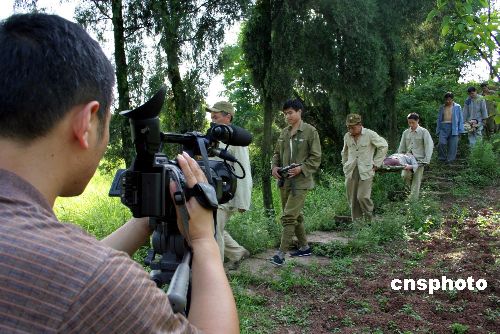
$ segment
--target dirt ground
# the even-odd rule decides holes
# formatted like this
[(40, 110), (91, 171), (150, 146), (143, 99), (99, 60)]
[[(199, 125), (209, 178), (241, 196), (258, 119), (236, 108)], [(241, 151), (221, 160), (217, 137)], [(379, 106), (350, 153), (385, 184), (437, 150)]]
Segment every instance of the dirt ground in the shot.
[[(299, 265), (294, 268), (296, 272), (315, 281), (315, 285), (303, 286), (298, 284), (292, 288), (293, 304), (305, 316), (304, 322), (286, 323), (276, 315), (290, 304), (290, 297), (264, 285), (253, 286), (254, 293), (264, 296), (268, 303), (270, 317), (280, 324), (273, 333), (474, 333), (500, 333), (500, 272), (499, 268), (500, 240), (499, 188), (487, 188), (478, 204), (465, 200), (458, 205), (468, 208), (462, 215), (450, 214), (452, 204), (458, 202), (450, 198), (442, 207), (446, 218), (441, 228), (423, 237), (415, 238), (402, 245), (395, 244), (386, 246), (382, 252), (365, 254), (354, 259), (350, 265), (334, 267), (324, 262), (315, 266)], [(475, 282), (481, 278), (487, 282), (485, 290), (435, 291), (432, 295), (427, 291), (393, 291), (390, 283), (394, 279), (441, 279), (443, 275), (454, 281), (471, 277)]]

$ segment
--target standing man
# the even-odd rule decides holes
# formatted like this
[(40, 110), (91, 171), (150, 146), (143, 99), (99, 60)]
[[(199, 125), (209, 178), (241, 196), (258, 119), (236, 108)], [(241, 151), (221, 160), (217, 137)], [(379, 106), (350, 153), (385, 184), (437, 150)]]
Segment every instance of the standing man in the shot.
[[(498, 126), (495, 122), (495, 115), (497, 114), (496, 105), (494, 101), (489, 100), (485, 100), (488, 117), (485, 123), (485, 133), (488, 138), (498, 130)], [(487, 82), (481, 84), (482, 93), (483, 97), (490, 95), (498, 94), (497, 92), (489, 88)]]
[(402, 176), (405, 180), (407, 185), (410, 189), (410, 198), (415, 200), (418, 199), (424, 169), (424, 165), (428, 164), (431, 160), (434, 144), (428, 130), (420, 126), (419, 125), (419, 115), (416, 113), (410, 113), (407, 117), (409, 128), (403, 132), (398, 151), (398, 153), (412, 154), (416, 159), (419, 164), (418, 168), (415, 171), (406, 169), (402, 171)]
[[(229, 260), (227, 267), (228, 269), (233, 270), (237, 269), (241, 260), (250, 256), (250, 252), (237, 243), (225, 229), (225, 226), (234, 212), (244, 212), (249, 210), (251, 202), (252, 180), (248, 147), (236, 146), (228, 146), (227, 151), (240, 162), (245, 172), (245, 177), (242, 179), (237, 179), (237, 188), (234, 197), (229, 202), (219, 205), (217, 212), (217, 225), (216, 236), (220, 251), (223, 263), (226, 256)], [(214, 104), (213, 108), (206, 108), (206, 111), (211, 113), (211, 118), (214, 123), (221, 124), (230, 125), (234, 119), (235, 111), (231, 103), (225, 101), (221, 101)], [(238, 164), (232, 164), (235, 169), (235, 174), (239, 176), (243, 175), (243, 172)], [(227, 145), (220, 142), (220, 148), (224, 149)]]
[(376, 170), (381, 166), (387, 151), (388, 147), (386, 140), (373, 131), (362, 126), (362, 117), (358, 114), (349, 114), (346, 120), (346, 124), (348, 131), (344, 137), (344, 145), (341, 153), (343, 169), (345, 176), (346, 191), (348, 200), (351, 210), (352, 221), (362, 218), (369, 220), (372, 218), (374, 205), (371, 199), (371, 194), (373, 179)]
[(476, 141), (482, 137), (483, 126), (486, 121), (488, 117), (485, 100), (482, 95), (477, 94), (476, 87), (470, 86), (467, 91), (469, 96), (465, 101), (463, 111), (464, 117), (464, 122), (469, 122), (471, 129), (468, 133), (469, 144), (471, 148), (475, 145)]
[(444, 105), (441, 106), (439, 110), (437, 120), (436, 133), (438, 136), (438, 157), (439, 161), (447, 163), (455, 160), (456, 158), (458, 143), (460, 134), (464, 132), (463, 116), (462, 113), (461, 106), (453, 101), (454, 96), (452, 92), (447, 92), (444, 96)]
[[(75, 196), (81, 194), (93, 175), (108, 144), (114, 81), (113, 67), (98, 44), (78, 25), (55, 15), (26, 14), (12, 16), (0, 22), (0, 147), (0, 328), (1, 333), (196, 333), (239, 333), (236, 305), (219, 257), (217, 245), (214, 239), (212, 211), (204, 208), (194, 196), (185, 204), (190, 217), (187, 231), (179, 227), (190, 242), (192, 253), (192, 285), (189, 318), (174, 313), (163, 291), (158, 289), (144, 269), (129, 257), (151, 236), (147, 218), (132, 219), (103, 240), (97, 240), (75, 225), (60, 222), (52, 210), (57, 196)], [(184, 174), (187, 187), (192, 188), (198, 183), (208, 183), (195, 160), (185, 154), (176, 158)]]
[(307, 242), (304, 225), (303, 208), (307, 192), (314, 187), (313, 175), (319, 168), (321, 161), (321, 146), (317, 130), (311, 125), (302, 121), (303, 105), (299, 99), (287, 101), (283, 106), (283, 113), (288, 124), (281, 132), (277, 142), (272, 160), (272, 176), (277, 179), (282, 179), (278, 169), (295, 163), (301, 165), (289, 170), (280, 189), (280, 194), (282, 206), (281, 222), (283, 227), (279, 251), (271, 258), (271, 263), (277, 266), (283, 265), (285, 261), (285, 253), (289, 250), (294, 235), (298, 238), (299, 246), (298, 250), (289, 254), (293, 257), (298, 256), (311, 256), (311, 249)]

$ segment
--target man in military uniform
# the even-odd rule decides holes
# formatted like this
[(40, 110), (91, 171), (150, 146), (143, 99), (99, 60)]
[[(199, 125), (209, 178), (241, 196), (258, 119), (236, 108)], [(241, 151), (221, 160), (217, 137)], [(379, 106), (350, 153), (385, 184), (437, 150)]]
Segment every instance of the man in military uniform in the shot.
[(386, 140), (373, 131), (362, 126), (362, 117), (358, 114), (349, 114), (346, 120), (346, 124), (348, 131), (344, 137), (344, 145), (341, 153), (343, 169), (345, 176), (346, 191), (348, 200), (351, 210), (351, 216), (353, 220), (362, 218), (370, 220), (372, 218), (374, 205), (371, 199), (371, 193), (374, 173), (376, 169), (381, 166), (387, 151), (388, 147)]
[[(217, 223), (216, 238), (221, 254), (222, 261), (224, 261), (224, 257), (228, 257), (227, 269), (232, 270), (236, 269), (241, 261), (245, 258), (249, 257), (250, 253), (236, 241), (232, 237), (225, 229), (225, 226), (234, 212), (244, 212), (249, 210), (251, 202), (252, 182), (248, 147), (236, 146), (228, 146), (227, 151), (239, 161), (245, 172), (245, 177), (242, 179), (237, 179), (237, 188), (234, 196), (229, 202), (219, 205), (217, 212)], [(206, 108), (206, 111), (211, 113), (211, 118), (214, 123), (221, 124), (230, 125), (235, 117), (235, 110), (232, 104), (226, 101), (219, 101), (211, 108)], [(243, 175), (243, 172), (238, 164), (234, 164), (235, 172), (236, 175)], [(221, 149), (226, 148), (226, 144), (221, 143)]]
[(289, 170), (283, 184), (280, 188), (282, 211), (281, 221), (283, 226), (280, 248), (270, 261), (277, 266), (283, 265), (285, 254), (289, 249), (294, 235), (298, 238), (299, 246), (298, 250), (289, 255), (294, 256), (311, 256), (311, 249), (307, 242), (304, 225), (303, 208), (307, 192), (314, 187), (313, 175), (320, 166), (321, 158), (321, 147), (318, 132), (313, 126), (302, 121), (302, 113), (304, 108), (299, 99), (287, 101), (283, 106), (283, 110), (288, 126), (282, 130), (275, 148), (272, 163), (272, 175), (277, 179), (283, 179), (278, 170), (294, 163), (301, 165)]
[(403, 132), (398, 151), (398, 153), (404, 153), (411, 154), (415, 157), (419, 164), (419, 166), (415, 171), (407, 170), (402, 170), (402, 176), (410, 189), (410, 199), (418, 199), (424, 168), (424, 166), (430, 162), (432, 156), (434, 144), (429, 131), (419, 125), (419, 115), (416, 113), (410, 113), (407, 117), (409, 128)]

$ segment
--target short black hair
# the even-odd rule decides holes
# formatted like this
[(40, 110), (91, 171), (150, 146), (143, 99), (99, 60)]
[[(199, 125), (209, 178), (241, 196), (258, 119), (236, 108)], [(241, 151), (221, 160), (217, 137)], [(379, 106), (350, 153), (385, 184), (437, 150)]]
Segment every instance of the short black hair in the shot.
[(473, 86), (469, 86), (471, 87), (468, 87), (467, 91), (468, 93), (475, 92), (476, 92), (476, 88)]
[(73, 106), (96, 100), (101, 105), (98, 114), (101, 135), (107, 111), (112, 104), (113, 88), (115, 82), (113, 67), (96, 41), (91, 38), (81, 26), (55, 15), (36, 13), (34, 14), (16, 14), (0, 22), (0, 137), (19, 139), (28, 141), (44, 135), (50, 131), (54, 126)]
[(480, 86), (481, 88), (486, 87), (488, 87), (488, 83), (486, 82), (484, 82), (480, 84)]
[(445, 93), (444, 97), (445, 99), (449, 98), (453, 99), (454, 98), (454, 94), (452, 92), (448, 92), (446, 93)]
[(416, 113), (410, 113), (409, 115), (408, 113), (407, 119), (412, 119), (418, 121), (420, 118), (418, 114)]
[(295, 110), (296, 111), (300, 110), (304, 111), (304, 107), (300, 99), (290, 99), (285, 102), (282, 109), (284, 111), (291, 108)]

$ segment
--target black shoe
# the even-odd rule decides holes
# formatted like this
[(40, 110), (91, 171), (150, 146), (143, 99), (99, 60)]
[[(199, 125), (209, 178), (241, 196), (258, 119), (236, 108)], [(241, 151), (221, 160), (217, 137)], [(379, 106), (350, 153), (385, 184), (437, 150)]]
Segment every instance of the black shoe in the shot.
[(285, 259), (278, 256), (279, 255), (274, 255), (270, 260), (271, 263), (277, 266), (282, 266), (284, 264), (285, 260)]
[(300, 250), (300, 249), (294, 252), (290, 253), (290, 256), (293, 257), (297, 257), (310, 256), (312, 253), (311, 248), (309, 247), (305, 250)]

